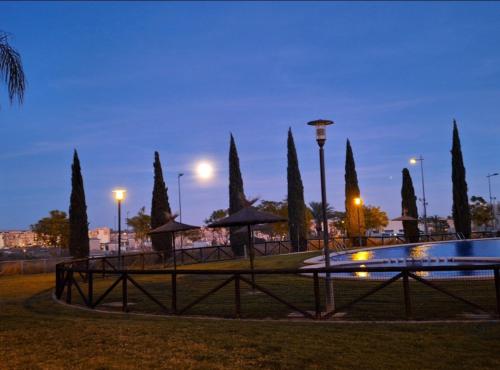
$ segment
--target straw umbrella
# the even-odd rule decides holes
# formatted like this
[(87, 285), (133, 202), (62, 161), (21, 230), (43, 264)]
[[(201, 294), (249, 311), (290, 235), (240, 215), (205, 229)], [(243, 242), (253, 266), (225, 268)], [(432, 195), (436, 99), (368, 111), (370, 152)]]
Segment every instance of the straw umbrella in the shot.
[(161, 226), (150, 231), (149, 234), (158, 234), (171, 233), (172, 237), (172, 245), (171, 245), (173, 257), (174, 266), (174, 270), (176, 270), (176, 264), (175, 241), (175, 233), (189, 230), (200, 229), (200, 227), (181, 223), (177, 222), (172, 219), (172, 220)]
[(239, 211), (225, 218), (219, 220), (208, 225), (208, 227), (212, 228), (227, 227), (246, 226), (248, 237), (250, 264), (252, 281), (252, 285), (255, 285), (254, 266), (253, 231), (253, 226), (263, 224), (284, 222), (288, 219), (274, 214), (257, 210), (255, 207), (249, 206), (243, 208)]

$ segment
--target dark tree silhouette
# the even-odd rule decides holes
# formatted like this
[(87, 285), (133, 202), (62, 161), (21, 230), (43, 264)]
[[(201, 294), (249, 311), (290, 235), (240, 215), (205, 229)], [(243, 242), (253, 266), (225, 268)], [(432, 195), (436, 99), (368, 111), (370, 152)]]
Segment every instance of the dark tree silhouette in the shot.
[[(155, 157), (153, 167), (154, 165), (154, 184), (152, 196), (151, 215), (151, 229), (154, 229), (168, 222), (171, 214), (171, 209), (169, 203), (167, 189), (164, 179), (159, 154), (156, 150), (154, 154)], [(171, 255), (171, 249), (172, 241), (170, 233), (166, 234), (157, 234), (151, 235), (152, 248), (157, 251), (164, 251), (167, 255)]]
[(418, 212), (416, 200), (417, 200), (410, 173), (408, 169), (404, 168), (402, 171), (402, 186), (401, 190), (402, 204), (402, 216), (406, 215), (412, 217), (416, 219), (415, 221), (402, 221), (404, 232), (405, 237), (408, 242), (414, 243), (419, 241), (418, 216)]
[(288, 223), (290, 240), (294, 251), (301, 251), (306, 250), (307, 246), (306, 206), (304, 200), (304, 190), (299, 167), (297, 154), (291, 129), (290, 127), (288, 133), (287, 147), (288, 151), (287, 158), (288, 162), (287, 171), (288, 194), (287, 198), (288, 202)]
[[(353, 243), (358, 243), (359, 231), (361, 228), (361, 234), (364, 235), (364, 216), (362, 207), (356, 206), (354, 202), (355, 198), (360, 197), (360, 193), (354, 159), (350, 141), (347, 139), (346, 148), (345, 177), (345, 196), (346, 218), (346, 228), (348, 236), (356, 239), (353, 239)], [(357, 212), (359, 207), (359, 213)], [(359, 214), (359, 220), (357, 219)]]
[(457, 233), (462, 233), (465, 238), (470, 238), (471, 234), (471, 217), (468, 199), (468, 188), (466, 180), (466, 171), (464, 166), (460, 140), (457, 125), (455, 120), (453, 120), (453, 139), (451, 152), (452, 158), (452, 172), (453, 194), (453, 202), (452, 213), (455, 229)]
[(20, 54), (8, 43), (8, 35), (0, 30), (0, 81), (6, 85), (10, 103), (12, 103), (16, 98), (19, 103), (23, 102), (26, 85), (24, 73)]
[[(229, 215), (233, 214), (240, 210), (246, 206), (243, 183), (240, 167), (239, 158), (234, 138), (232, 134), (230, 136), (229, 163)], [(244, 245), (246, 245), (248, 241), (245, 233), (235, 233), (239, 228), (230, 228), (230, 244), (234, 254), (241, 257), (244, 253)]]
[(70, 200), (69, 215), (69, 252), (72, 257), (87, 257), (89, 254), (89, 245), (88, 226), (87, 209), (85, 197), (84, 187), (79, 158), (76, 149), (74, 153), (72, 168), (72, 188)]

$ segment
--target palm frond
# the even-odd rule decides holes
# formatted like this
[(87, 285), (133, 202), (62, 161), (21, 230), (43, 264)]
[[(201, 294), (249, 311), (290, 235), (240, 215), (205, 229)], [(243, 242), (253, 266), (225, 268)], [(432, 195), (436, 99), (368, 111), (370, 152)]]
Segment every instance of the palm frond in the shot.
[(11, 47), (8, 41), (8, 35), (5, 33), (0, 31), (0, 80), (3, 80), (7, 86), (9, 99), (11, 103), (16, 99), (21, 105), (24, 99), (24, 94), (26, 86), (25, 76), (20, 55), (15, 49)]

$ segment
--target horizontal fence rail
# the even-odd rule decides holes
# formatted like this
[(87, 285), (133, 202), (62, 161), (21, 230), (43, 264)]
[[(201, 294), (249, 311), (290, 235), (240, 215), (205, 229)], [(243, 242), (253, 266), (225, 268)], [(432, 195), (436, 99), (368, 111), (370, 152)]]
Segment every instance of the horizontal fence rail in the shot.
[[(153, 252), (123, 253), (119, 264), (117, 255), (90, 257), (91, 265), (98, 260), (102, 270), (114, 269), (120, 266), (128, 268), (167, 267), (173, 265), (173, 257), (170, 252)], [(235, 255), (230, 245), (217, 245), (202, 247), (176, 249), (175, 254), (177, 265), (183, 265), (229, 260), (244, 257)], [(25, 274), (54, 272), (56, 264), (69, 258), (51, 258), (49, 259), (15, 260), (0, 261), (0, 275)], [(367, 247), (387, 245), (394, 245), (406, 243), (404, 236), (397, 235), (395, 236), (378, 236), (348, 237), (343, 236), (330, 238), (329, 249), (333, 252), (359, 247)], [(279, 255), (297, 252), (321, 250), (323, 246), (323, 239), (308, 239), (306, 246), (303, 250), (294, 250), (289, 240), (259, 242), (254, 245), (255, 256)], [(440, 234), (420, 235), (421, 242), (435, 242), (457, 240), (461, 239), (454, 233)], [(486, 238), (495, 236), (496, 232), (472, 232), (472, 238)]]
[[(57, 265), (55, 294), (56, 298), (70, 304), (82, 305), (92, 309), (174, 315), (194, 315), (236, 318), (296, 318), (316, 320), (391, 320), (408, 319), (421, 320), (444, 319), (497, 319), (500, 313), (500, 264), (424, 266), (346, 267), (287, 269), (257, 269), (253, 271), (255, 282), (251, 278), (251, 269), (166, 269), (161, 267), (150, 269), (135, 268), (119, 269), (102, 269), (107, 262), (86, 259)], [(334, 291), (334, 308), (325, 311), (324, 276), (328, 273), (332, 276)], [(431, 273), (446, 273), (444, 278), (430, 279)], [(375, 280), (363, 279), (371, 274), (378, 276)]]

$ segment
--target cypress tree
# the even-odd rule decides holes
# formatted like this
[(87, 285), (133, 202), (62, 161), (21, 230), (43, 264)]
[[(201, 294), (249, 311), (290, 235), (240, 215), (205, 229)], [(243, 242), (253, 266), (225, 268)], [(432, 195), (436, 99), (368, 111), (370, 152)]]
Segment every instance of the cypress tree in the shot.
[[(349, 139), (347, 139), (346, 148), (345, 177), (345, 196), (346, 218), (346, 225), (347, 235), (353, 239), (353, 244), (357, 245), (361, 230), (361, 236), (364, 235), (365, 228), (364, 225), (364, 214), (362, 206), (355, 205), (354, 200), (355, 198), (360, 197), (360, 192), (352, 149)], [(359, 214), (359, 220), (357, 219)]]
[[(230, 134), (229, 166), (229, 215), (233, 214), (245, 207), (245, 199), (243, 183), (240, 167), (239, 159), (236, 146), (233, 135)], [(234, 254), (241, 257), (244, 253), (244, 245), (247, 243), (248, 239), (245, 233), (235, 233), (239, 228), (230, 228), (230, 244)]]
[(288, 194), (287, 198), (288, 204), (288, 221), (290, 240), (294, 251), (299, 251), (306, 250), (307, 244), (306, 206), (304, 200), (304, 190), (299, 167), (297, 154), (291, 129), (290, 127), (288, 131), (287, 150), (288, 150), (287, 157), (288, 162), (287, 169), (287, 174)]
[[(153, 167), (154, 165), (154, 184), (152, 196), (151, 217), (151, 228), (154, 229), (168, 222), (167, 215), (171, 213), (171, 209), (169, 203), (167, 191), (168, 191), (163, 176), (159, 154), (156, 150), (154, 154), (155, 157)], [(159, 234), (151, 236), (152, 246), (155, 251), (165, 251), (167, 255), (171, 255), (171, 244), (172, 240), (170, 234)]]
[(70, 198), (69, 217), (69, 225), (70, 229), (69, 238), (69, 252), (71, 256), (79, 258), (86, 257), (89, 255), (89, 245), (88, 226), (87, 209), (82, 175), (79, 158), (76, 150), (74, 150), (72, 169), (72, 189)]
[(460, 140), (457, 125), (455, 120), (453, 120), (453, 140), (451, 152), (452, 158), (452, 172), (453, 194), (453, 203), (452, 212), (456, 233), (462, 233), (465, 238), (470, 238), (471, 234), (471, 218), (468, 197), (468, 189), (466, 179), (466, 172), (464, 166)]
[(403, 221), (404, 234), (407, 241), (413, 243), (418, 242), (419, 240), (418, 217), (417, 200), (409, 170), (405, 167), (402, 172), (402, 186), (401, 190), (402, 204), (402, 215), (410, 216), (418, 220), (412, 221)]

